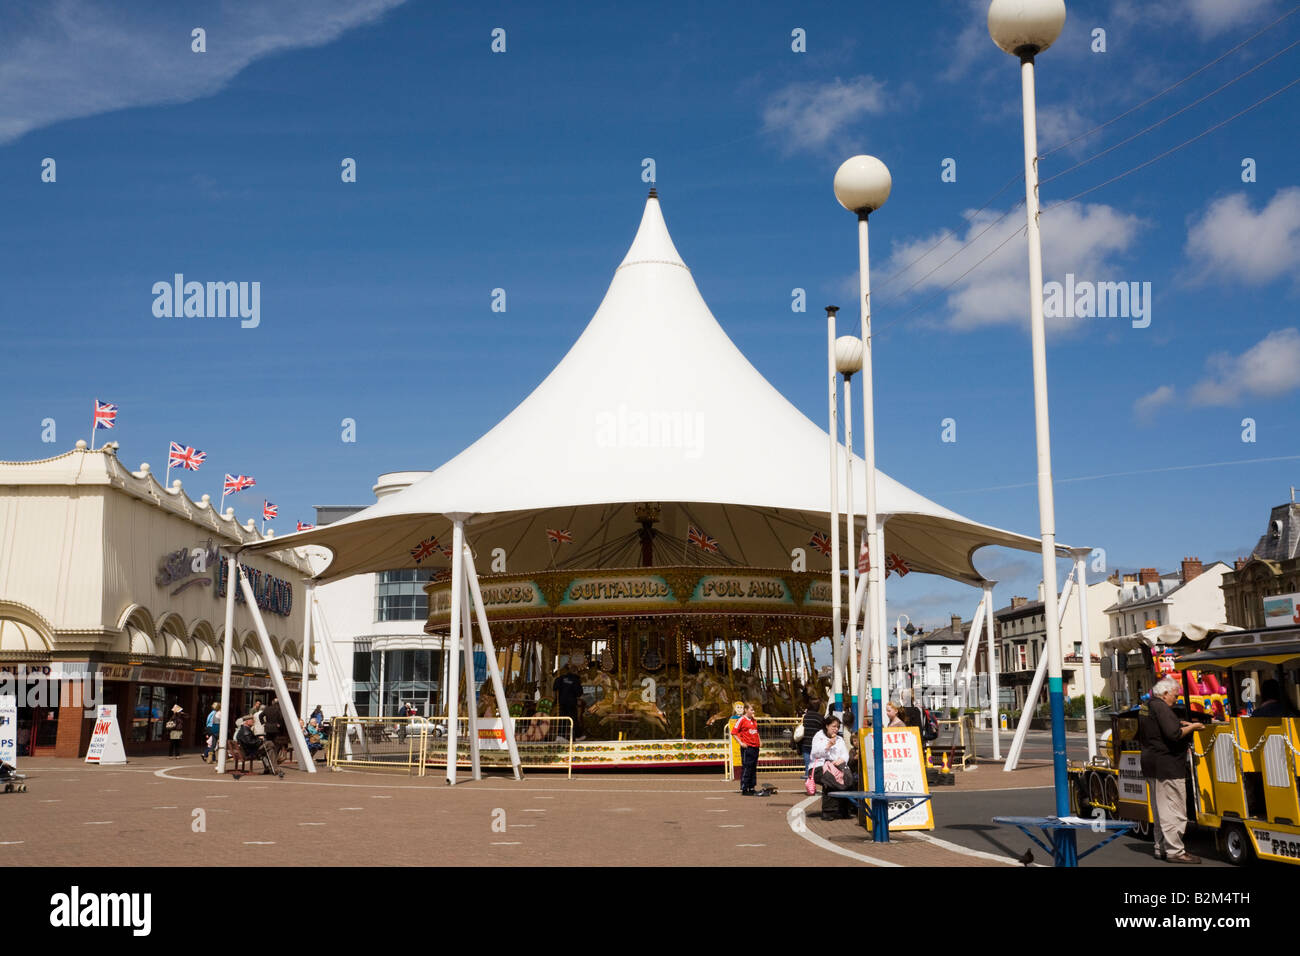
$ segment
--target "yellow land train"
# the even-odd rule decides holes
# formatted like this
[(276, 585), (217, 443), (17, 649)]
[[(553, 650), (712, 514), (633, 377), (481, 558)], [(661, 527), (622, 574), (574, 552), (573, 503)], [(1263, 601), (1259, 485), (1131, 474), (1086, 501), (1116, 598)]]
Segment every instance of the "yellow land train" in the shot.
[[(1211, 723), (1214, 715), (1199, 712), (1211, 702), (1197, 691), (1212, 683), (1222, 690), (1214, 710), (1218, 713), (1245, 714), (1244, 697), (1257, 695), (1265, 680), (1275, 679), (1282, 690), (1282, 709), (1293, 715), (1300, 673), (1300, 628), (1290, 627), (1224, 633), (1174, 660), (1174, 669), (1183, 681), (1183, 701), (1191, 701), (1190, 716), (1208, 725), (1194, 735), (1189, 773), (1189, 819), (1216, 832), (1216, 843), (1229, 861), (1241, 865), (1253, 857), (1300, 864), (1300, 719), (1294, 716), (1233, 716)], [(1136, 709), (1113, 717), (1109, 754), (1084, 766), (1070, 768), (1075, 813), (1088, 817), (1098, 808), (1115, 818), (1137, 821), (1136, 835), (1150, 838), (1152, 819), (1145, 782), (1141, 774)]]

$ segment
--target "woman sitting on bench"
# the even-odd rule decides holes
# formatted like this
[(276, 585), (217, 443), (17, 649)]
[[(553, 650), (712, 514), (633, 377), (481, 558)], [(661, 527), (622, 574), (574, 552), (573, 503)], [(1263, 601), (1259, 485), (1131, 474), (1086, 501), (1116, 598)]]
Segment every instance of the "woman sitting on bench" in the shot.
[(814, 736), (810, 757), (814, 782), (822, 787), (823, 795), (821, 810), (823, 820), (831, 820), (853, 816), (853, 810), (848, 799), (838, 799), (831, 796), (833, 792), (852, 791), (858, 789), (857, 777), (851, 764), (848, 747), (839, 733), (841, 720), (833, 715), (826, 719), (825, 729)]

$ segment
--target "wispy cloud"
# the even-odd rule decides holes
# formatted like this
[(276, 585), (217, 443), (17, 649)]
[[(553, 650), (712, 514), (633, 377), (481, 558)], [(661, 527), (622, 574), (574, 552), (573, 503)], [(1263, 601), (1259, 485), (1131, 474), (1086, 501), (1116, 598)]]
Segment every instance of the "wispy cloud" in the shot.
[(1127, 0), (1117, 0), (1112, 9), (1111, 17), (1118, 22), (1128, 24), (1140, 24), (1150, 27), (1191, 23), (1202, 40), (1261, 22), (1266, 15), (1279, 9), (1279, 0), (1147, 0), (1139, 5)]
[[(907, 269), (880, 292), (893, 298), (912, 286), (909, 295), (921, 295), (953, 285), (946, 295), (947, 326), (955, 330), (970, 330), (990, 325), (1028, 323), (1025, 241), (1015, 235), (1024, 228), (1024, 212), (1015, 208), (1007, 213), (990, 210), (968, 215), (965, 235), (932, 234), (895, 245), (882, 273), (888, 275)], [(1045, 280), (1060, 280), (1067, 271), (1083, 279), (1109, 279), (1114, 270), (1113, 258), (1130, 247), (1143, 222), (1135, 215), (1124, 214), (1107, 205), (1072, 203), (1054, 209), (1043, 218)], [(1064, 326), (1067, 320), (1051, 320), (1056, 327)]]
[(1300, 187), (1289, 187), (1278, 191), (1258, 213), (1254, 211), (1244, 193), (1235, 193), (1213, 201), (1200, 219), (1189, 224), (1186, 251), (1196, 276), (1202, 281), (1212, 278), (1234, 279), (1253, 284), (1263, 284), (1284, 276), (1295, 278), (1300, 269)]
[[(283, 0), (270, 4), (255, 0), (231, 0), (196, 10), (165, 5), (91, 2), (87, 0), (50, 0), (29, 17), (9, 16), (0, 39), (0, 145), (11, 142), (33, 130), (59, 122), (134, 107), (185, 102), (216, 93), (253, 61), (286, 50), (325, 45), (356, 26), (373, 21), (406, 0)], [(191, 31), (197, 27), (206, 30), (206, 53), (192, 52)]]
[[(1288, 328), (1275, 331), (1238, 356), (1223, 352), (1211, 355), (1206, 362), (1206, 372), (1200, 381), (1187, 388), (1187, 404), (1195, 406), (1230, 406), (1248, 398), (1275, 398), (1300, 388), (1300, 380), (1295, 370), (1300, 367), (1300, 329)], [(1179, 393), (1175, 386), (1166, 384), (1139, 398), (1134, 407), (1135, 413), (1149, 422), (1158, 409), (1175, 402)]]
[(864, 75), (845, 81), (838, 78), (825, 83), (805, 82), (793, 83), (772, 94), (763, 110), (763, 128), (765, 132), (778, 138), (785, 153), (789, 154), (803, 150), (815, 151), (822, 148), (845, 127), (867, 116), (880, 114), (887, 110), (883, 83)]

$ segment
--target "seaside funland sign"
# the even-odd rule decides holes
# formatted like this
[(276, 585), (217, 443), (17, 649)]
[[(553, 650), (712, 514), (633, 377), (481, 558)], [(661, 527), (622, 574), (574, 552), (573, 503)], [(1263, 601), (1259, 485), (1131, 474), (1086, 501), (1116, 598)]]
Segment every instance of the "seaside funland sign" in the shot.
[[(155, 582), (158, 587), (171, 587), (169, 594), (173, 596), (192, 587), (211, 587), (216, 598), (224, 598), (226, 594), (228, 566), (221, 558), (219, 549), (210, 538), (204, 544), (191, 548), (183, 547), (162, 556), (159, 561), (159, 569)], [(282, 616), (290, 616), (293, 604), (293, 587), (289, 582), (247, 565), (241, 564), (255, 595), (257, 605), (261, 610)], [(242, 604), (245, 600), (242, 588), (236, 588), (236, 602)]]

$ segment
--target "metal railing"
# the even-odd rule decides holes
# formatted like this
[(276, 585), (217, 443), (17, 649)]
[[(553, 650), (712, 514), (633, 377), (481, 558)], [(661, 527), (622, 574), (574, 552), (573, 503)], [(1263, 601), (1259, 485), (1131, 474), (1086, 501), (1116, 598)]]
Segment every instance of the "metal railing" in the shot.
[[(446, 717), (363, 717), (334, 717), (326, 759), (330, 767), (399, 770), (424, 776), (428, 767), (445, 766), (448, 750)], [(513, 726), (521, 768), (564, 768), (571, 776), (573, 763), (573, 720), (567, 717), (513, 717)], [(480, 767), (511, 767), (501, 722), (494, 718), (478, 718)], [(457, 766), (471, 765), (468, 718), (460, 717), (457, 721)]]
[[(757, 768), (759, 772), (769, 774), (804, 774), (804, 766), (801, 752), (794, 749), (792, 744), (794, 728), (803, 722), (803, 717), (761, 717), (756, 717), (760, 742), (759, 758)], [(725, 779), (734, 779), (741, 762), (739, 742), (733, 737), (724, 771)], [(732, 721), (724, 725), (724, 734), (730, 736)]]

